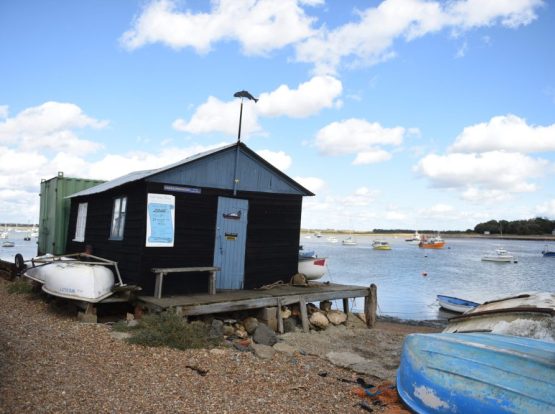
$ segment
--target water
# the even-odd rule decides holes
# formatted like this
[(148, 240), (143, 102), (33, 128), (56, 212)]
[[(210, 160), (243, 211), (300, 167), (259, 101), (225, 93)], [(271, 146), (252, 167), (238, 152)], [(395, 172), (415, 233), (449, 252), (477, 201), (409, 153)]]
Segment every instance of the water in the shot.
[[(306, 250), (315, 250), (320, 257), (328, 257), (328, 270), (321, 280), (336, 283), (368, 286), (373, 283), (378, 286), (378, 314), (413, 320), (442, 319), (455, 315), (440, 310), (436, 300), (436, 294), (444, 294), (479, 302), (520, 292), (538, 290), (555, 292), (555, 258), (543, 257), (541, 253), (546, 243), (539, 241), (502, 240), (484, 239), (447, 239), (445, 249), (423, 249), (405, 242), (403, 238), (379, 238), (390, 242), (392, 251), (373, 250), (371, 246), (372, 237), (357, 237), (358, 246), (343, 246), (340, 241), (345, 237), (338, 237), (339, 243), (329, 243), (325, 236), (319, 239), (313, 236), (309, 239), (301, 238), (300, 242)], [(481, 256), (502, 246), (514, 255), (518, 263), (481, 262)], [(363, 299), (358, 299), (351, 304), (355, 311), (363, 311)]]
[[(405, 242), (403, 238), (382, 238), (392, 245), (392, 251), (378, 251), (371, 248), (373, 238), (357, 236), (358, 246), (343, 246), (340, 242), (344, 237), (338, 236), (339, 243), (331, 244), (324, 238), (300, 238), (305, 250), (315, 250), (320, 257), (328, 257), (327, 272), (320, 280), (343, 284), (367, 286), (374, 282), (378, 288), (378, 314), (413, 320), (442, 319), (454, 315), (439, 310), (436, 300), (436, 294), (445, 294), (479, 302), (519, 292), (536, 290), (555, 291), (555, 257), (549, 258), (541, 256), (545, 243), (538, 241), (502, 240), (474, 239), (447, 239), (446, 248), (438, 250), (423, 249)], [(9, 240), (14, 241), (16, 245), (10, 248), (0, 248), (0, 258), (12, 262), (16, 253), (21, 253), (27, 261), (37, 254), (37, 240), (24, 241), (25, 233), (11, 232)], [(502, 245), (517, 258), (518, 264), (483, 262), (479, 258)], [(355, 311), (363, 311), (363, 300), (359, 299), (350, 304)]]

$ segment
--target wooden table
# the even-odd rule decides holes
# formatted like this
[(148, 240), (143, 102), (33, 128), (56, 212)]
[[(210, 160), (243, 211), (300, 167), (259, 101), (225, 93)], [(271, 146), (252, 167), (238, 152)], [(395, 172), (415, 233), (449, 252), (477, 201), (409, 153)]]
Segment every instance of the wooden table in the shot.
[(216, 295), (216, 272), (221, 269), (218, 267), (182, 267), (180, 268), (153, 268), (152, 270), (156, 275), (155, 284), (154, 297), (160, 299), (162, 295), (162, 288), (164, 276), (171, 273), (205, 272), (209, 272), (209, 295)]

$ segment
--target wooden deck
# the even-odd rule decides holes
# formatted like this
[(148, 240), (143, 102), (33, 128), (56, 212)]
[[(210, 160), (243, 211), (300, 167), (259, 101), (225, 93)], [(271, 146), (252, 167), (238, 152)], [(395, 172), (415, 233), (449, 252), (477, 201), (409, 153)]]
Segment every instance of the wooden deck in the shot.
[[(308, 330), (308, 321), (306, 313), (306, 303), (318, 301), (343, 299), (344, 311), (348, 311), (348, 298), (365, 297), (365, 311), (368, 325), (371, 326), (375, 320), (375, 309), (377, 305), (375, 285), (369, 287), (319, 283), (312, 282), (307, 286), (278, 285), (270, 289), (248, 290), (218, 291), (215, 295), (205, 294), (200, 294), (177, 296), (170, 296), (159, 298), (152, 296), (138, 296), (137, 300), (140, 305), (152, 311), (161, 311), (169, 309), (173, 309), (185, 316), (199, 315), (246, 310), (285, 306), (300, 303), (303, 329)], [(280, 318), (278, 311), (278, 324)]]

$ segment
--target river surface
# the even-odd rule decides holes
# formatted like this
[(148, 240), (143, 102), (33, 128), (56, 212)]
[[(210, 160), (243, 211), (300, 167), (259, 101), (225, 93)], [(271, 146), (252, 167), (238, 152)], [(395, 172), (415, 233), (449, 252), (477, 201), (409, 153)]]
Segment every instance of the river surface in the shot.
[[(321, 257), (327, 257), (327, 272), (320, 280), (343, 284), (367, 286), (373, 283), (378, 287), (378, 314), (412, 320), (444, 319), (454, 315), (440, 310), (435, 295), (444, 294), (479, 302), (526, 291), (555, 291), (555, 257), (543, 257), (541, 252), (546, 243), (537, 241), (478, 239), (446, 239), (446, 248), (438, 250), (423, 249), (405, 242), (403, 238), (382, 238), (390, 243), (392, 250), (388, 251), (373, 250), (371, 246), (372, 237), (356, 236), (358, 246), (344, 246), (340, 243), (344, 236), (337, 236), (338, 243), (331, 243), (324, 237), (301, 238), (300, 242), (306, 250), (314, 250)], [(12, 262), (16, 253), (21, 253), (26, 260), (36, 256), (38, 240), (24, 241), (25, 233), (11, 232), (9, 240), (14, 241), (16, 245), (10, 248), (0, 248), (0, 258)], [(517, 258), (518, 263), (497, 263), (481, 261), (481, 256), (499, 247), (504, 247)], [(363, 301), (358, 299), (350, 304), (354, 311), (363, 311)]]
[[(372, 237), (356, 236), (358, 246), (343, 246), (340, 241), (347, 236), (337, 236), (338, 243), (330, 243), (325, 236), (318, 238), (312, 236), (308, 239), (303, 236), (300, 241), (305, 250), (313, 250), (321, 257), (328, 257), (327, 272), (320, 280), (336, 283), (368, 286), (373, 283), (378, 286), (378, 314), (413, 320), (442, 319), (454, 316), (454, 314), (440, 310), (435, 295), (444, 294), (479, 302), (527, 291), (555, 291), (555, 257), (543, 257), (541, 252), (545, 246), (545, 242), (535, 241), (478, 239), (446, 239), (446, 246), (442, 249), (423, 249), (405, 242), (403, 238), (384, 237), (379, 239), (390, 242), (392, 250), (382, 251), (371, 249)], [(481, 256), (492, 252), (498, 247), (503, 247), (517, 258), (518, 263), (498, 263), (481, 261)], [(363, 310), (363, 300), (356, 300), (351, 305), (355, 311)]]

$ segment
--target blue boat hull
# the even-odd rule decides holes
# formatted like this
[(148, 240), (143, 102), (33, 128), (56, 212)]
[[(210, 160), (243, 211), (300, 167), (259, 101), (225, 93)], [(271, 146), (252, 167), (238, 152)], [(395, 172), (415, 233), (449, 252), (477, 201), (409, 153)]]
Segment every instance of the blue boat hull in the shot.
[(444, 334), (415, 334), (407, 336), (404, 345), (397, 377), (397, 389), (402, 400), (413, 410), (419, 413), (555, 413), (555, 344), (527, 338), (482, 333)]

